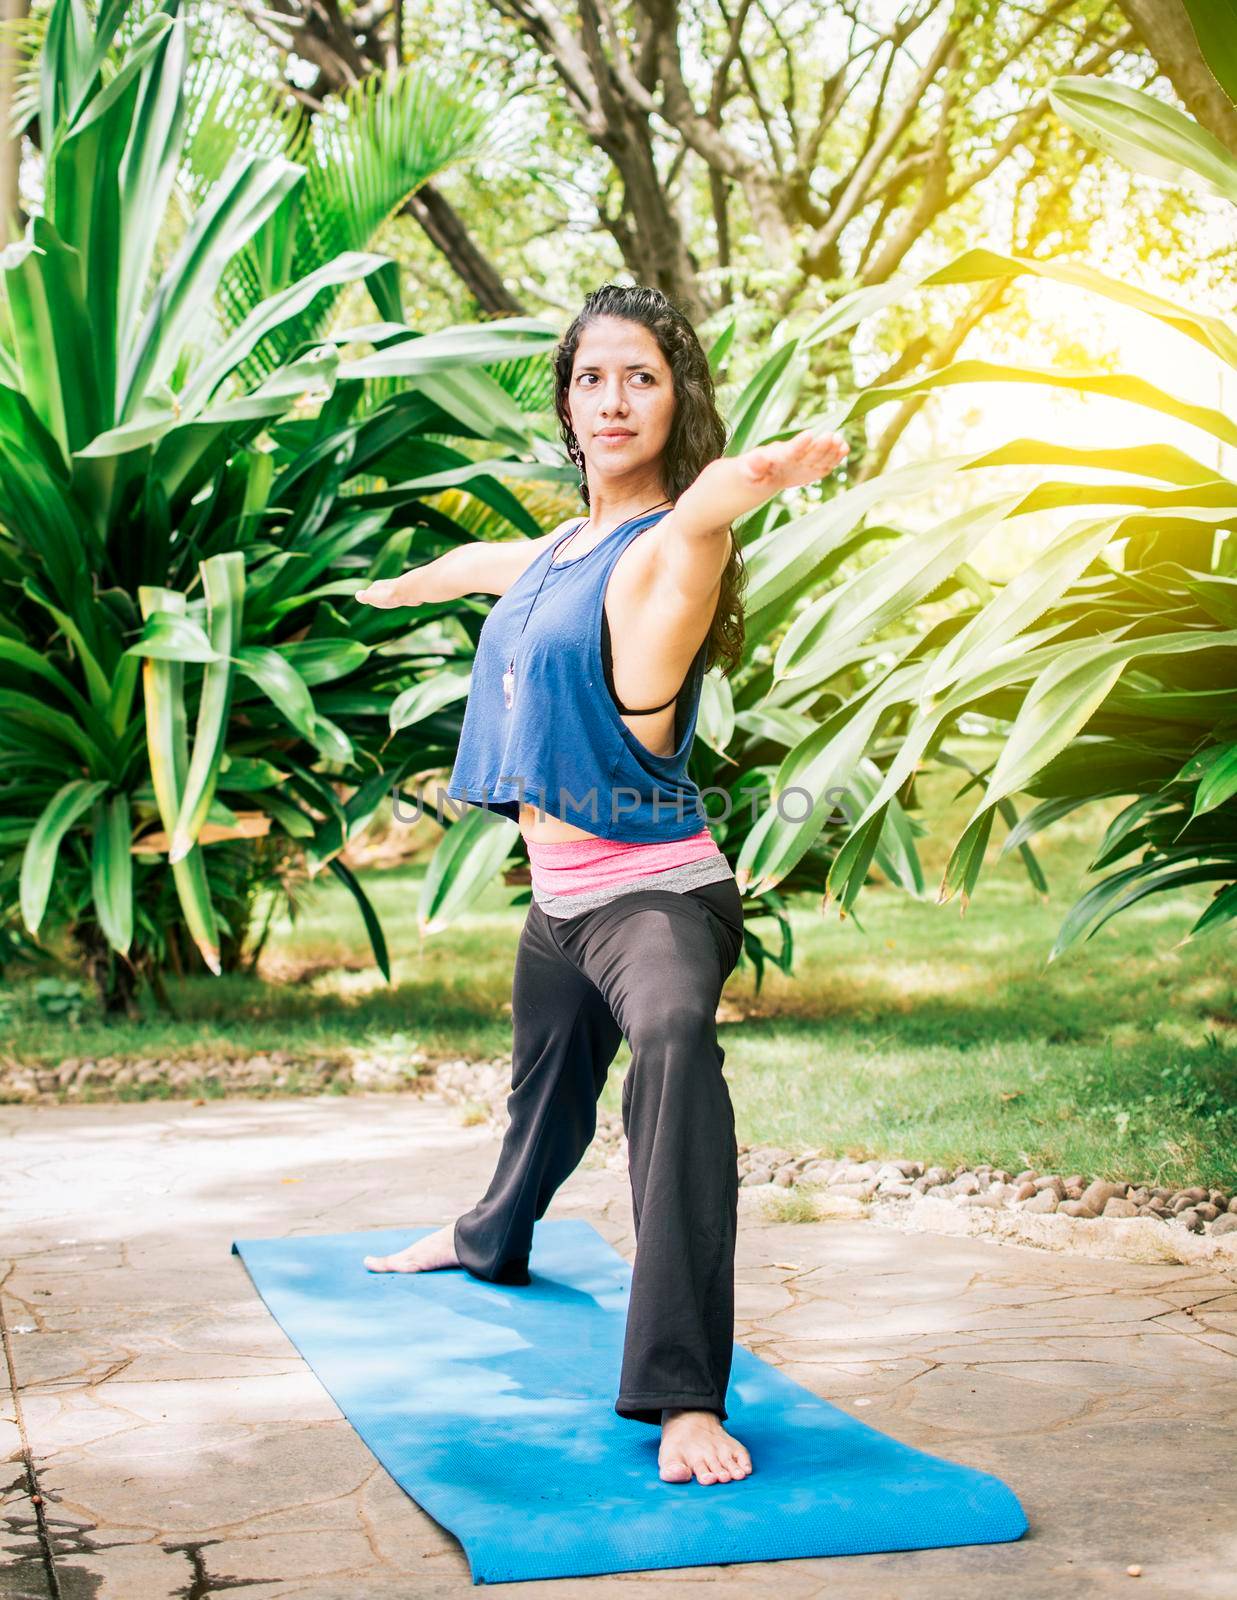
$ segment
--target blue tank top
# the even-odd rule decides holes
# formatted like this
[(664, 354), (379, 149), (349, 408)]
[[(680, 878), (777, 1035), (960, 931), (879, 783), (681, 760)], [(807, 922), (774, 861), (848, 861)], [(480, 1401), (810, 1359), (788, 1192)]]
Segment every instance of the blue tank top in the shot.
[[(624, 723), (607, 688), (600, 649), (606, 585), (627, 545), (668, 513), (663, 510), (621, 523), (588, 552), (554, 565), (554, 557), (570, 533), (543, 551), (492, 607), (479, 635), (461, 737), (446, 794), (518, 820), (520, 801), (602, 838), (635, 842), (686, 839), (708, 821), (697, 784), (686, 775), (699, 707), (708, 640), (702, 642), (676, 698), (673, 754), (654, 755)], [(514, 656), (512, 708), (505, 706), (502, 678)]]

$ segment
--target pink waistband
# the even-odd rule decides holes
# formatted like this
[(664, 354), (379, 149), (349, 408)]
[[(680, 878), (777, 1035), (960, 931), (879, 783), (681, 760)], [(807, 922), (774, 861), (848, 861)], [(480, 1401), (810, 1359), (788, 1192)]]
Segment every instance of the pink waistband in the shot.
[(569, 895), (612, 885), (722, 853), (706, 825), (699, 833), (683, 840), (643, 843), (592, 838), (552, 842), (527, 841), (532, 876), (539, 891), (545, 895)]

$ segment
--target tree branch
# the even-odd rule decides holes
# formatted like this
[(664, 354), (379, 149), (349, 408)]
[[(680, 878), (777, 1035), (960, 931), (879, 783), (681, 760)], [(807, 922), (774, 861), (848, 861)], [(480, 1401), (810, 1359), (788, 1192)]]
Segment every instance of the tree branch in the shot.
[(426, 182), (406, 203), (402, 210), (416, 220), (432, 243), (438, 248), (456, 274), (467, 287), (482, 310), (492, 314), (522, 314), (525, 309), (521, 302), (507, 287), (498, 271), (475, 243), (457, 212), (433, 184)]
[(909, 125), (928, 89), (956, 46), (960, 34), (951, 22), (944, 30), (899, 109), (873, 141), (851, 175), (826, 224), (812, 235), (802, 252), (802, 260), (807, 270), (812, 271), (837, 242), (847, 224), (865, 203), (867, 189), (873, 178)]
[(684, 81), (678, 47), (674, 0), (641, 0), (641, 5), (656, 33), (664, 102), (660, 113), (710, 166), (742, 185), (754, 224), (773, 263), (789, 264), (792, 241), (776, 184), (751, 158), (740, 153), (696, 110)]
[[(738, 61), (743, 73), (743, 79), (765, 134), (773, 163), (780, 174), (784, 164), (783, 146), (760, 93), (760, 86), (752, 72), (752, 66), (741, 44), (744, 23), (753, 0), (741, 0), (733, 22), (728, 18), (724, 0), (717, 0), (720, 12), (730, 28), (730, 39), (714, 80), (714, 91), (709, 99), (709, 110), (717, 95), (717, 86), (722, 85), (723, 91), (733, 62)], [(720, 127), (720, 118), (709, 117), (706, 111), (706, 119)]]

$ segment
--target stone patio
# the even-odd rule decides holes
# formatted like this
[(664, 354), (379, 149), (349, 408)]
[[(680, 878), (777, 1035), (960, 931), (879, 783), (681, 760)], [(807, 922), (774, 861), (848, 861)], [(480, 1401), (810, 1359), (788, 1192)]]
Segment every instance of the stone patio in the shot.
[[(5, 1600), (204, 1600), (236, 1590), (250, 1600), (445, 1600), (474, 1592), (462, 1548), (380, 1469), (279, 1330), (229, 1247), (232, 1238), (440, 1224), (470, 1205), (487, 1183), (498, 1147), (492, 1131), (461, 1126), (458, 1107), (403, 1094), (321, 1099), (0, 1107), (0, 1264), (6, 1360), (0, 1374), (0, 1596)], [(867, 1220), (770, 1225), (750, 1191), (741, 1193), (736, 1338), (822, 1396), (907, 1443), (1002, 1476), (1021, 1498), (1032, 1528), (1018, 1543), (866, 1556), (682, 1569), (553, 1582), (554, 1598), (679, 1596), (704, 1583), (785, 1600), (943, 1600), (999, 1593), (1026, 1600), (1125, 1595), (1228, 1600), (1237, 1592), (1237, 1491), (1232, 1432), (1237, 1408), (1237, 1274), (1218, 1265), (1171, 1265), (1085, 1258), (976, 1239), (900, 1232)], [(634, 1252), (626, 1177), (589, 1158), (557, 1196), (549, 1216), (583, 1215), (630, 1260)]]

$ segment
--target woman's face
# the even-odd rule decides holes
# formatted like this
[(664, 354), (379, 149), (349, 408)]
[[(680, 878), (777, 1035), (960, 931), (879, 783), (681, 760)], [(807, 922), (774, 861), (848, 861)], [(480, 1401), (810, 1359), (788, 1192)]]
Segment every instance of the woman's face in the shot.
[(650, 467), (657, 469), (670, 434), (676, 404), (671, 370), (653, 334), (642, 324), (605, 316), (584, 329), (575, 354), (567, 402), (573, 429), (585, 457), (590, 476), (620, 479), (645, 477)]

